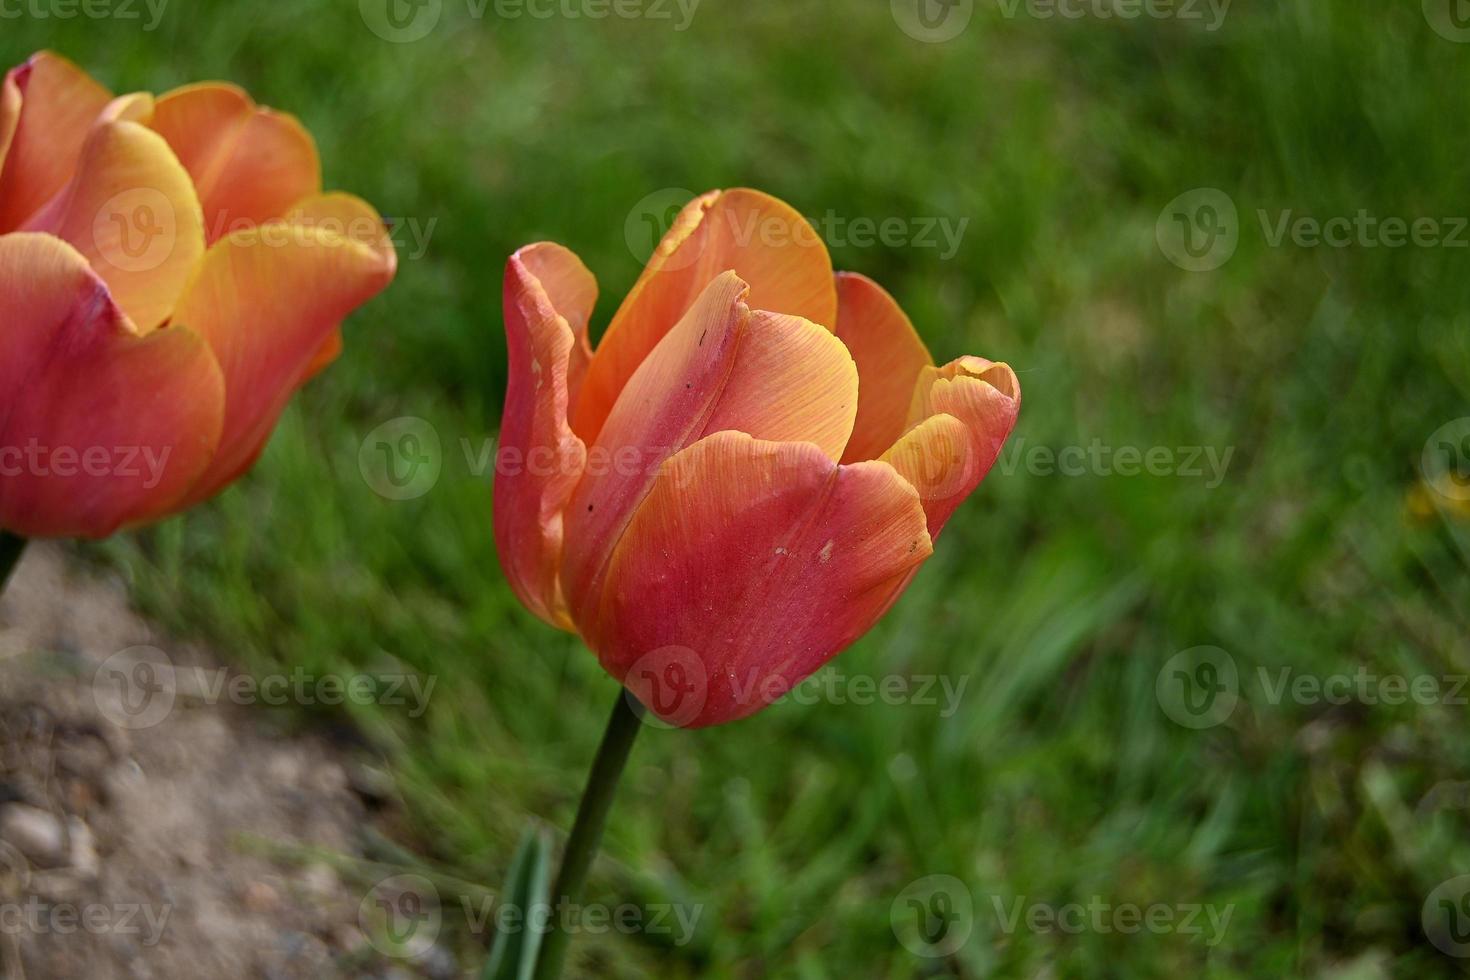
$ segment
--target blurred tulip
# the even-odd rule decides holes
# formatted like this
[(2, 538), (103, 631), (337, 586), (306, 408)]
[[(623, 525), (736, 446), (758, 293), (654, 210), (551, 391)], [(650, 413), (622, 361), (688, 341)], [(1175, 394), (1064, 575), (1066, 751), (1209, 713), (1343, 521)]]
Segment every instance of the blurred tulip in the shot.
[(397, 258), (378, 213), (354, 196), (321, 193), (319, 161), (313, 140), (294, 117), (257, 106), (240, 88), (222, 83), (193, 84), (156, 98), (144, 93), (114, 97), (70, 62), (44, 51), (7, 74), (0, 89), (0, 528), (13, 535), (100, 537), (168, 515), (212, 496), (253, 465), (292, 393), (340, 352), (339, 322), (393, 279)]
[(592, 354), (586, 332), (596, 296), (596, 281), (574, 254), (553, 243), (532, 244), (511, 256), (504, 283), (510, 371), (495, 484), (495, 534), (501, 560), (515, 592), (536, 616), (584, 637), (606, 669), (660, 718), (689, 728), (738, 720), (776, 699), (870, 629), (905, 589), (949, 517), (989, 471), (1017, 418), (1021, 396), (1015, 374), (1006, 364), (965, 356), (938, 368), (894, 298), (864, 276), (833, 273), (826, 248), (808, 223), (784, 202), (748, 189), (702, 195), (682, 210)]

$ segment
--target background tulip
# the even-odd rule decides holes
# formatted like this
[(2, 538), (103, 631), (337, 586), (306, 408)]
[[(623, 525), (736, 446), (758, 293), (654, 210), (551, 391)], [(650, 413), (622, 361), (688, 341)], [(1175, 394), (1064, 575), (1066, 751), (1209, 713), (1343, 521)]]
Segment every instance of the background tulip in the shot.
[(337, 355), (340, 320), (387, 285), (396, 271), (396, 256), (378, 213), (355, 196), (321, 193), (320, 167), (313, 139), (295, 118), (258, 106), (242, 90), (225, 83), (193, 84), (158, 97), (140, 93), (114, 97), (73, 64), (44, 51), (6, 74), (0, 93), (0, 530), (12, 535), (101, 537), (175, 512), (214, 495), (253, 464), (293, 392)]
[(937, 368), (897, 302), (865, 276), (833, 273), (826, 248), (808, 223), (786, 204), (754, 190), (704, 194), (683, 209), (592, 354), (586, 334), (597, 285), (571, 251), (543, 242), (514, 254), (506, 272), (505, 311), (510, 370), (495, 491), (495, 537), (509, 581), (528, 608), (553, 625), (581, 633), (608, 671), (665, 721), (693, 728), (740, 719), (776, 699), (866, 632), (902, 593), (954, 509), (984, 479), (1017, 419), (1020, 385), (1008, 365), (966, 356)]

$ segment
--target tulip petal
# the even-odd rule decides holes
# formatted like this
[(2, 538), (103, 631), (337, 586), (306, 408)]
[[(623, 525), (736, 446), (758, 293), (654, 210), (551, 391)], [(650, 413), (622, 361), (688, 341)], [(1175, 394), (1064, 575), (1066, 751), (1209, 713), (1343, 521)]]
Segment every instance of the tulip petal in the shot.
[(722, 429), (740, 431), (762, 440), (811, 442), (817, 451), (835, 463), (850, 435), (857, 404), (857, 371), (847, 350), (828, 330), (800, 317), (749, 310), (747, 285), (732, 271), (716, 277), (684, 318), (660, 342), (626, 385), (591, 451), (591, 465), (572, 498), (567, 517), (567, 547), (561, 579), (575, 618), (589, 610), (603, 569), (619, 534), (652, 484), (659, 465), (666, 458)]
[(995, 462), (1019, 415), (1020, 386), (1010, 366), (975, 357), (964, 357), (942, 368), (925, 368), (914, 396), (915, 411), (924, 414), (924, 419), (899, 439), (883, 456), (918, 492), (928, 517), (929, 533), (936, 538), (955, 509), (982, 481)]
[[(99, 121), (87, 138), (78, 166), (70, 183), (26, 223), (25, 231), (45, 231), (69, 242), (85, 256), (110, 289), (114, 300), (143, 332), (167, 320), (204, 251), (202, 215), (191, 181), (162, 138), (141, 124), (121, 118)], [(126, 117), (139, 103), (120, 100), (111, 109)]]
[[(840, 466), (808, 444), (762, 442), (740, 433), (724, 432), (706, 438), (668, 460), (616, 548), (593, 634), (602, 665), (667, 721), (691, 728), (737, 720), (775, 700), (867, 631), (890, 605), (896, 590), (933, 551), (916, 492), (887, 463), (867, 462)], [(664, 692), (646, 690), (649, 679), (641, 665), (666, 661), (670, 650), (683, 651), (680, 675), (695, 705), (659, 703)]]
[(716, 276), (731, 269), (750, 285), (752, 308), (799, 316), (831, 329), (836, 319), (836, 297), (829, 254), (814, 228), (788, 204), (754, 190), (713, 191), (694, 200), (680, 213), (611, 322), (591, 363), (573, 418), (573, 428), (588, 442), (594, 441), (624, 386), (666, 333), (679, 321)]
[(6, 159), (18, 124), (22, 106), (22, 98), (19, 86), (14, 77), (14, 72), (8, 72), (0, 82), (0, 174), (3, 174)]
[(294, 116), (258, 106), (242, 89), (226, 83), (210, 82), (186, 86), (159, 97), (152, 125), (174, 150), (196, 184), (203, 207), (210, 245), (235, 230), (281, 218), (293, 204), (319, 193), (321, 185), (319, 158), (314, 140)]
[(857, 366), (860, 380), (859, 401), (853, 433), (843, 455), (843, 462), (874, 459), (894, 444), (906, 428), (911, 400), (921, 370), (934, 363), (927, 349), (894, 298), (868, 277), (852, 273), (836, 274), (839, 307), (836, 334), (848, 348)]
[[(72, 63), (52, 53), (43, 51), (6, 75), (6, 88), (15, 94), (5, 96), (0, 102), (11, 103), (11, 110), (0, 109), (0, 120), (8, 110), (15, 112), (13, 133), (0, 165), (0, 234), (20, 227), (65, 186), (76, 167), (91, 124), (111, 99), (110, 93)], [(3, 132), (6, 124), (0, 121), (0, 145), (4, 144)], [(17, 110), (14, 106), (14, 97), (21, 99)]]
[[(396, 269), (397, 257), (391, 236), (374, 208), (362, 199), (350, 194), (334, 192), (309, 198), (296, 204), (287, 211), (283, 220), (291, 224), (317, 227), (349, 237), (373, 249), (390, 268)], [(302, 378), (302, 384), (314, 377), (332, 363), (343, 351), (343, 339), (339, 328), (335, 328), (317, 351)]]
[(204, 337), (216, 355), (226, 378), (225, 420), (218, 454), (186, 499), (191, 504), (210, 497), (249, 468), (264, 447), (282, 411), (314, 359), (340, 322), (354, 309), (381, 291), (393, 277), (395, 268), (377, 249), (324, 228), (273, 222), (257, 228), (236, 232), (211, 247), (176, 310), (175, 321), (192, 327)]
[(169, 512), (211, 459), (220, 436), (224, 401), (224, 377), (204, 340), (188, 328), (170, 326), (139, 336), (82, 255), (63, 241), (44, 234), (13, 233), (0, 237), (0, 370), (6, 405), (0, 417), (0, 527), (26, 536), (106, 536), (121, 526), (146, 522)]
[(557, 244), (541, 243), (521, 249), (508, 261), (504, 289), (504, 310), (509, 358), (509, 373), (494, 490), (494, 534), (506, 576), (521, 601), (539, 617), (558, 628), (572, 629), (556, 576), (562, 552), (564, 510), (586, 463), (586, 447), (568, 426), (569, 376), (580, 336), (584, 350), (586, 323), (596, 299), (596, 280), (575, 255)]

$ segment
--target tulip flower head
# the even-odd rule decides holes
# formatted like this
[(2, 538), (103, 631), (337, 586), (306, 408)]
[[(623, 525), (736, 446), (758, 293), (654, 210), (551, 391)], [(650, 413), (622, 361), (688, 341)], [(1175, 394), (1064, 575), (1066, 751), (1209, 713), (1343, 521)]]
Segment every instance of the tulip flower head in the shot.
[(495, 482), (495, 535), (506, 576), (525, 606), (549, 624), (581, 634), (607, 671), (667, 723), (695, 728), (743, 718), (776, 699), (865, 633), (894, 603), (925, 559), (949, 517), (987, 474), (1015, 423), (1021, 402), (1017, 377), (1007, 365), (968, 355), (938, 367), (893, 297), (864, 276), (833, 272), (827, 250), (809, 224), (786, 204), (757, 191), (735, 190), (705, 194), (683, 208), (592, 353), (587, 330), (597, 291), (594, 277), (569, 250), (548, 242), (525, 247), (510, 258), (505, 278), (505, 316), (510, 369)]
[(215, 494), (253, 465), (292, 393), (340, 352), (339, 322), (386, 286), (396, 272), (396, 255), (378, 213), (355, 196), (322, 193), (319, 161), (313, 139), (295, 118), (258, 106), (240, 88), (219, 82), (190, 85), (156, 98), (143, 92), (115, 97), (70, 62), (44, 51), (5, 75), (0, 91), (0, 529), (27, 537), (102, 536), (179, 511)]

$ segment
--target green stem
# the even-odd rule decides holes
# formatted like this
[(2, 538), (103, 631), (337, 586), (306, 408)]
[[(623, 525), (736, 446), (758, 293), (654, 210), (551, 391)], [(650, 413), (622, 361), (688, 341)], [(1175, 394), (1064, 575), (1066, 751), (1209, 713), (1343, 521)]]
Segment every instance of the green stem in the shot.
[[(642, 725), (625, 692), (621, 688), (589, 775), (551, 896), (554, 913), (561, 911), (563, 902), (573, 906), (580, 901), (585, 879), (599, 846), (607, 816), (622, 772), (636, 736)], [(554, 914), (549, 919), (549, 930), (544, 938), (534, 980), (556, 980), (560, 977), (571, 934), (558, 926), (558, 915)]]
[(0, 595), (4, 592), (6, 586), (26, 547), (27, 539), (7, 531), (0, 530)]

